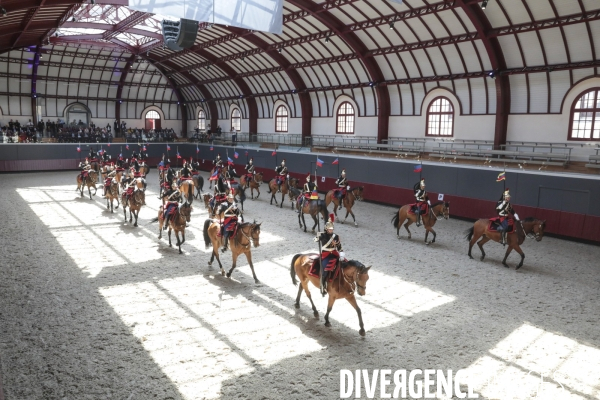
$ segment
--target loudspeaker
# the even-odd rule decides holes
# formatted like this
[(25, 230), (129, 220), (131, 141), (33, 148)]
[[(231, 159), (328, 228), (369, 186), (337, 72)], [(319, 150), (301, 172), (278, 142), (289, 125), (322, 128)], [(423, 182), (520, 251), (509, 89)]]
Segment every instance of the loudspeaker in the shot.
[(198, 30), (198, 22), (193, 20), (185, 19), (181, 19), (177, 21), (162, 20), (162, 30), (164, 41), (168, 48), (174, 51), (179, 51), (190, 47), (194, 44)]

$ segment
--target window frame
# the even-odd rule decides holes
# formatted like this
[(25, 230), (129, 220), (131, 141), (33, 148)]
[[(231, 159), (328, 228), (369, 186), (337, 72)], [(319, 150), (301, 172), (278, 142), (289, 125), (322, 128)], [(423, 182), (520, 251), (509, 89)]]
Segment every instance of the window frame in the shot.
[[(336, 129), (336, 134), (355, 134), (356, 120), (356, 108), (351, 102), (347, 101), (343, 101), (337, 108), (335, 117)], [(348, 123), (347, 118), (352, 117), (352, 124), (351, 128), (352, 128), (350, 132), (345, 132), (347, 131), (341, 132), (340, 129), (340, 117), (344, 118), (343, 124), (347, 127)], [(347, 104), (352, 108), (352, 114), (340, 114), (340, 109)]]
[[(152, 110), (148, 110), (145, 114), (144, 119), (159, 120), (161, 120), (160, 112), (159, 114), (158, 111), (151, 109)], [(149, 115), (150, 113), (155, 113), (158, 117), (159, 118), (149, 117)]]
[[(206, 114), (204, 110), (200, 108), (198, 112), (197, 118), (198, 122), (198, 129), (201, 130), (206, 130)], [(201, 127), (200, 121), (202, 121), (202, 125)], [(202, 113), (202, 117), (201, 119), (201, 115)]]
[[(286, 106), (282, 105), (280, 105), (276, 108), (275, 115), (275, 132), (278, 133), (288, 133), (289, 129), (289, 112)], [(283, 128), (279, 129), (279, 121), (280, 119), (284, 120), (285, 124), (285, 129)], [(278, 113), (281, 108), (285, 111), (285, 115), (278, 115)]]
[[(430, 101), (427, 107), (426, 116), (426, 123), (425, 136), (427, 137), (446, 138), (450, 138), (454, 137), (455, 108), (452, 102), (448, 97), (444, 96), (437, 96)], [(441, 117), (444, 115), (452, 115), (452, 121), (450, 131), (450, 135), (441, 135), (442, 128), (442, 124)], [(451, 110), (450, 112), (442, 111), (431, 111), (432, 107), (437, 100), (446, 100), (450, 104)], [(439, 116), (438, 119), (438, 134), (429, 134), (430, 116), (435, 115)]]
[[(240, 109), (237, 108), (233, 108), (231, 112), (230, 121), (231, 128), (234, 128), (235, 132), (240, 132), (241, 130), (241, 113)], [(234, 119), (237, 120), (237, 125), (238, 125), (237, 129), (234, 123)], [(238, 112), (239, 116), (234, 116), (234, 113)]]
[[(600, 142), (600, 134), (598, 138), (593, 138), (596, 116), (600, 121), (600, 108), (597, 104), (600, 99), (600, 87), (595, 87), (586, 90), (582, 92), (576, 97), (571, 106), (569, 117), (569, 126), (567, 136), (567, 140), (569, 141)], [(572, 137), (573, 131), (574, 116), (575, 112), (592, 112), (592, 122), (590, 132), (590, 138), (580, 138)], [(595, 92), (595, 97), (594, 95), (593, 101), (596, 107), (590, 109), (586, 108), (578, 109), (575, 108), (580, 99), (584, 96), (591, 92)]]

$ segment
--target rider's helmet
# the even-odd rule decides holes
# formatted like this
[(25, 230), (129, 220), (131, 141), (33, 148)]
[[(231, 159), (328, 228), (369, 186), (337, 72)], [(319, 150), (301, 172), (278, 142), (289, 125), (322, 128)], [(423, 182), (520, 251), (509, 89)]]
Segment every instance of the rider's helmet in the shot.
[(345, 169), (342, 169), (341, 175), (344, 176), (346, 175)]
[(423, 177), (420, 182), (420, 186), (423, 190), (425, 187), (425, 180)]
[(229, 202), (233, 202), (234, 200), (234, 195), (231, 193), (230, 192), (227, 196), (227, 201)]
[(283, 159), (281, 163), (281, 166), (285, 166), (285, 159)]

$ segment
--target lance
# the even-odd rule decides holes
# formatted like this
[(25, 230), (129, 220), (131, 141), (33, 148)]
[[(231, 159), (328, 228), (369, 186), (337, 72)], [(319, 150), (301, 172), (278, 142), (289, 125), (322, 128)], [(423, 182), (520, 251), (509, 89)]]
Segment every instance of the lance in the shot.
[[(318, 257), (319, 261), (320, 273), (319, 278), (320, 276), (320, 290), (322, 294), (323, 292), (323, 280), (324, 270), (322, 260), (322, 250), (320, 237), (322, 233), (320, 230), (320, 216), (317, 216), (317, 220), (318, 230), (317, 228), (318, 236), (318, 241), (319, 253)], [(317, 180), (317, 166), (315, 161), (315, 183)], [(312, 167), (312, 163), (311, 161), (311, 165)], [(315, 189), (316, 191), (316, 186)]]

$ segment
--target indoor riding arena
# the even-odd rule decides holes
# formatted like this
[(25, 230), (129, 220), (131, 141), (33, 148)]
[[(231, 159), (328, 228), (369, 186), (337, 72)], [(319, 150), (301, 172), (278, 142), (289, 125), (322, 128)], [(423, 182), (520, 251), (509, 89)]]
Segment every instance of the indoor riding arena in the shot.
[(0, 0), (0, 400), (33, 399), (386, 399), (600, 399), (600, 9), (595, 0), (211, 0), (192, 5), (143, 0)]

